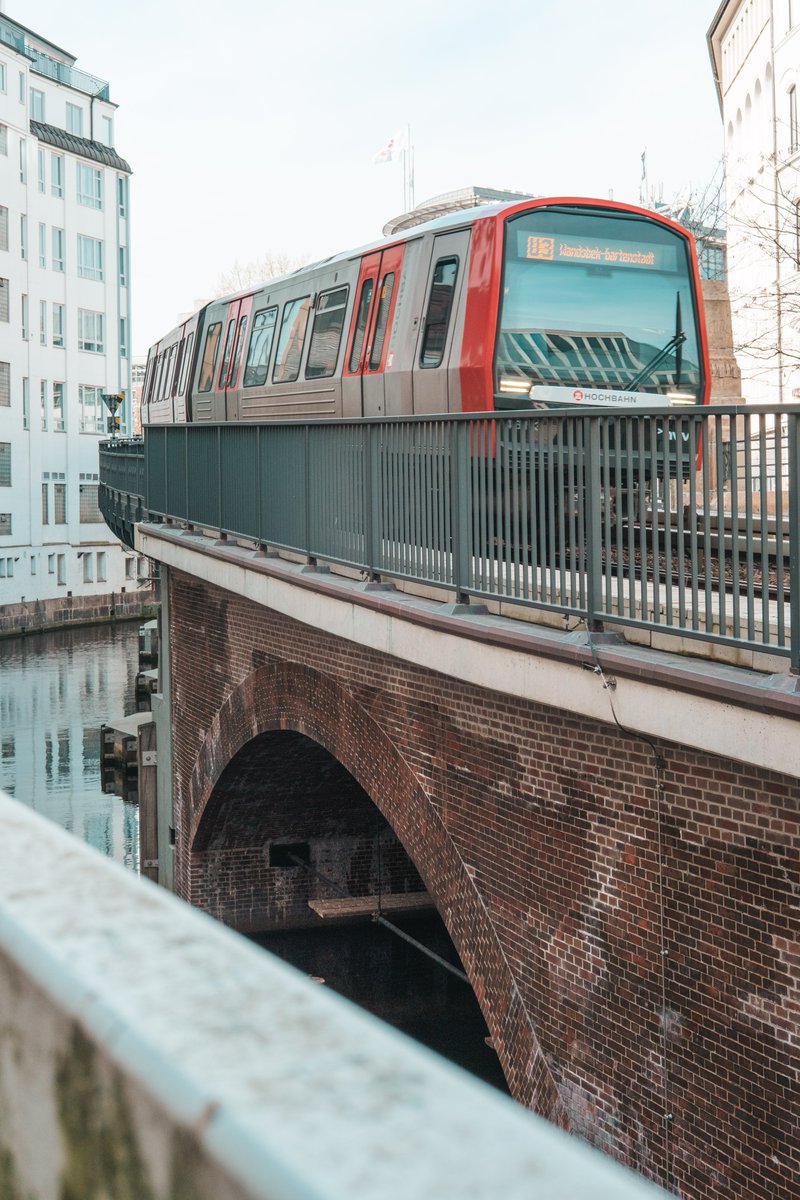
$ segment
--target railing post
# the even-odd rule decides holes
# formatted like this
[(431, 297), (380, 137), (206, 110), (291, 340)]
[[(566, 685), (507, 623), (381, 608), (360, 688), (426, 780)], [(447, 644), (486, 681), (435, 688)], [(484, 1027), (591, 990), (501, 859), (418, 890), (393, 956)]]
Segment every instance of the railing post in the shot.
[(590, 632), (603, 632), (602, 577), (602, 519), (601, 434), (600, 417), (588, 417), (588, 450), (586, 436), (584, 441), (585, 469), (585, 492), (584, 501), (587, 543), (586, 565), (587, 569), (587, 626)]
[(449, 426), (456, 431), (451, 439), (450, 505), (451, 509), (452, 559), (452, 571), (456, 605), (468, 603), (469, 597), (466, 590), (470, 575), (469, 568), (469, 539), (470, 517), (468, 481), (468, 459), (470, 424), (465, 420), (459, 420)]
[(788, 501), (789, 518), (790, 626), (790, 672), (795, 675), (800, 675), (800, 417), (795, 413), (789, 413), (787, 421), (789, 460)]
[(376, 432), (376, 427), (368, 422), (364, 427), (364, 447), (363, 451), (364, 471), (363, 487), (364, 491), (364, 539), (365, 565), (369, 582), (376, 582), (379, 576), (378, 567), (380, 559), (380, 482), (379, 465), (377, 461), (377, 450), (380, 444), (380, 431)]

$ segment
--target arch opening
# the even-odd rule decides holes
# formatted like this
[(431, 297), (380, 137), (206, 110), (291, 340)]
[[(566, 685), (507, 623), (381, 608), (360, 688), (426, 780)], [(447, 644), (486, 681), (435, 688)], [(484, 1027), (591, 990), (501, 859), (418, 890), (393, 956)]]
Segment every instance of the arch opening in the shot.
[(208, 799), (192, 847), (193, 891), (208, 912), (309, 975), (503, 1090), (508, 1089), (475, 994), (466, 980), (455, 977), (420, 946), (462, 971), (462, 962), (418, 871), (393, 828), (365, 790), (329, 750), (301, 732), (275, 729), (260, 733), (242, 746), (223, 770)]

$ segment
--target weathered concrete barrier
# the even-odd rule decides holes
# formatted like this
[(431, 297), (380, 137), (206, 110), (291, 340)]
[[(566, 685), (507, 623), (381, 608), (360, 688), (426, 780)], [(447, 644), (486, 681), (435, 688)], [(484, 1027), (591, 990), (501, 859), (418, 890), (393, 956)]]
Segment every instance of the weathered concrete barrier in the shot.
[(0, 1200), (335, 1200), (471, 1200), (576, 1200), (642, 1200), (664, 1194), (548, 1125), (156, 887), (135, 877), (15, 801), (0, 797)]

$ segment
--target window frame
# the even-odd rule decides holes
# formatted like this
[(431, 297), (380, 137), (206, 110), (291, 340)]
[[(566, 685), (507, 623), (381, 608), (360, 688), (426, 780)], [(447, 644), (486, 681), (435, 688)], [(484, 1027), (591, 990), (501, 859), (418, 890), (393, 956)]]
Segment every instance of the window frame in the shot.
[[(242, 387), (247, 388), (265, 386), (269, 377), (269, 370), (272, 358), (272, 353), (275, 343), (275, 334), (279, 309), (279, 304), (269, 304), (255, 312), (251, 325), (247, 356), (245, 362)], [(263, 376), (248, 383), (248, 373), (256, 369), (253, 359), (254, 350), (260, 345), (256, 338), (263, 333), (269, 333), (266, 356), (258, 368), (259, 374), (263, 368)], [(273, 320), (271, 326), (267, 327), (265, 322), (259, 325), (258, 320), (262, 315), (267, 316), (273, 314)]]
[[(456, 254), (447, 254), (436, 260), (431, 277), (430, 289), (424, 322), (422, 326), (418, 367), (424, 370), (436, 369), (442, 365), (453, 312), (453, 304), (460, 268), (460, 256)], [(440, 354), (436, 362), (424, 362), (426, 347), (429, 330), (435, 326), (429, 321), (434, 292), (436, 272), (440, 267), (454, 263), (456, 270), (444, 321), (436, 322), (437, 325), (444, 325), (444, 333), (442, 339)]]
[[(336, 372), (336, 368), (341, 350), (343, 336), (349, 304), (349, 283), (335, 285), (318, 294), (314, 310), (314, 317), (308, 342), (308, 350), (304, 375), (304, 379), (322, 379), (332, 377)], [(342, 313), (335, 350), (333, 357), (330, 361), (330, 369), (315, 370), (312, 358), (314, 353), (318, 322), (323, 313), (320, 306), (322, 300), (341, 291), (344, 291), (344, 303), (340, 306)]]
[[(198, 394), (206, 394), (212, 391), (215, 376), (217, 359), (220, 344), (222, 339), (221, 334), (223, 323), (222, 319), (212, 323), (207, 330), (203, 349), (203, 353), (198, 366), (198, 385), (197, 390)], [(217, 335), (213, 345), (213, 353), (212, 360), (209, 365), (209, 351), (212, 335), (216, 329)], [(204, 385), (204, 373), (208, 369), (208, 378)]]

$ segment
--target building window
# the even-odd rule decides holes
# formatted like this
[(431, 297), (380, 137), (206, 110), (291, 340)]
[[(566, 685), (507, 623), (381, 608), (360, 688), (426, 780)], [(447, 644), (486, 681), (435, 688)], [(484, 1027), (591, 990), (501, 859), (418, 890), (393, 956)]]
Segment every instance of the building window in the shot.
[(7, 442), (0, 442), (0, 486), (11, 486), (11, 444)]
[(46, 158), (44, 149), (40, 147), (37, 151), (37, 173), (38, 189), (40, 193), (45, 193), (46, 189)]
[(57, 584), (62, 586), (66, 585), (66, 556), (63, 554), (57, 554)]
[(51, 229), (52, 251), (52, 270), (62, 273), (65, 269), (64, 255), (65, 237), (64, 230), (60, 228), (54, 227)]
[(96, 577), (98, 582), (106, 582), (106, 553), (101, 551), (96, 554), (97, 564)]
[(91, 552), (84, 552), (82, 561), (83, 573), (83, 583), (93, 583), (93, 560)]
[(8, 207), (0, 205), (0, 250), (8, 251), (9, 247), (8, 218)]
[(58, 382), (54, 381), (52, 387), (53, 430), (58, 431), (65, 431), (64, 403), (64, 392), (65, 386), (64, 382)]
[(98, 484), (80, 484), (79, 494), (80, 500), (80, 523), (99, 523), (103, 521), (98, 504)]
[(119, 320), (120, 338), (120, 347), (119, 349), (120, 357), (127, 358), (128, 354), (127, 343), (127, 319), (123, 317)]
[(12, 534), (12, 514), (8, 513), (0, 513), (0, 536), (8, 536)]
[(104, 315), (100, 312), (78, 309), (78, 346), (80, 350), (100, 353), (104, 353)]
[(788, 93), (789, 109), (789, 123), (790, 143), (789, 147), (790, 153), (796, 152), (798, 148), (798, 120), (797, 95), (795, 86), (791, 86)]
[(80, 277), (98, 280), (103, 280), (103, 242), (98, 239), (79, 234), (77, 238), (78, 264), (78, 273)]
[(128, 556), (125, 560), (125, 576), (126, 580), (131, 580), (135, 578), (135, 572), (136, 560)]
[(47, 345), (47, 302), (43, 300), (40, 303), (40, 328), (39, 332), (41, 345)]
[(23, 376), (22, 383), (23, 421), (23, 428), (28, 429), (30, 425), (30, 402), (29, 379)]
[(127, 179), (123, 176), (117, 176), (117, 192), (118, 212), (121, 217), (127, 216)]
[(113, 122), (112, 118), (106, 115), (102, 115), (101, 120), (101, 131), (102, 135), (101, 139), (106, 146), (113, 147)]
[(26, 77), (25, 72), (21, 71), (19, 73), (19, 103), (25, 106), (26, 96)]
[(86, 385), (79, 385), (80, 432), (91, 433), (103, 432), (102, 399), (102, 389), (96, 386)]
[(102, 171), (78, 161), (77, 166), (77, 201), (82, 205), (101, 210), (103, 206), (102, 197)]
[(43, 481), (42, 486), (41, 511), (42, 526), (46, 526), (50, 523), (49, 504), (49, 484)]
[(36, 575), (37, 571), (37, 556), (32, 554), (30, 557), (30, 571), (31, 575)]
[(67, 520), (66, 511), (66, 483), (54, 483), (53, 487), (54, 499), (54, 524), (66, 524)]
[(119, 246), (119, 281), (121, 286), (127, 286), (127, 248), (124, 246)]
[(47, 229), (45, 224), (40, 222), (38, 225), (38, 251), (39, 267), (45, 270), (47, 265), (46, 256), (46, 251)]
[(0, 321), (9, 322), (10, 318), (10, 297), (9, 280), (4, 278), (0, 278)]
[(40, 408), (41, 426), (42, 430), (47, 430), (48, 426), (47, 413), (47, 382), (43, 379), (40, 383)]
[(66, 124), (67, 132), (79, 137), (83, 137), (83, 112), (82, 108), (67, 102), (66, 105)]
[(8, 152), (8, 127), (4, 124), (0, 124), (0, 154), (7, 156)]
[(10, 362), (0, 362), (0, 406), (10, 407)]
[(26, 214), (21, 214), (20, 219), (20, 252), (22, 260), (27, 260), (27, 218)]
[(51, 193), (54, 197), (61, 198), (63, 195), (64, 171), (64, 161), (62, 156), (51, 152)]
[(19, 178), (21, 183), (25, 184), (27, 181), (27, 151), (26, 140), (20, 137), (19, 148)]
[(63, 304), (53, 302), (52, 310), (52, 345), (55, 347), (64, 347), (64, 317), (65, 309)]
[(29, 334), (29, 312), (28, 295), (24, 293), (21, 297), (21, 313), (22, 335), (22, 340), (28, 340)]
[(45, 94), (39, 90), (32, 88), (30, 90), (30, 119), (44, 123), (45, 119)]
[(7, 92), (7, 72), (5, 63), (0, 63), (0, 92), (5, 93)]

